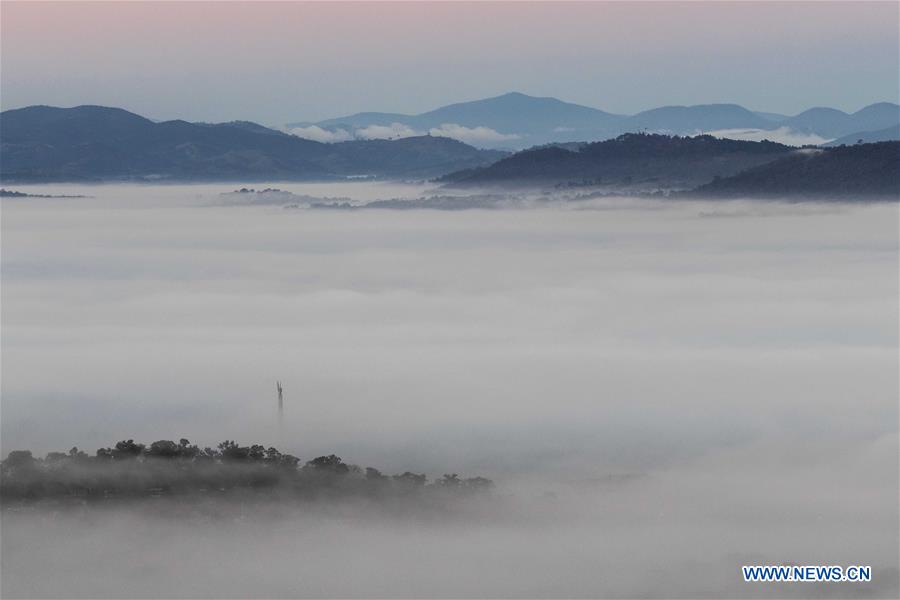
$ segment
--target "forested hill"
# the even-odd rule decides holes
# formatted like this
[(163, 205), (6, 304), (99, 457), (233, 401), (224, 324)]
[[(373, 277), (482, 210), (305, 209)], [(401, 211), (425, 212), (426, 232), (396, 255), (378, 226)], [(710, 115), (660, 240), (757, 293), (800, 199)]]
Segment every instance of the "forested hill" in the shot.
[(796, 151), (775, 161), (745, 171), (734, 176), (717, 179), (695, 190), (691, 195), (711, 197), (802, 197), (848, 199), (883, 198), (897, 200), (900, 196), (900, 141), (891, 141), (823, 149), (808, 149)]
[(0, 112), (0, 178), (5, 182), (139, 180), (231, 180), (235, 181), (329, 179), (357, 176), (418, 179), (435, 177), (457, 170), (488, 164), (507, 154), (499, 151), (481, 150), (449, 138), (432, 136), (423, 136), (394, 140), (352, 141), (328, 144), (304, 139), (244, 121), (216, 124), (191, 123), (180, 120), (156, 122), (121, 109), (95, 106), (67, 108), (34, 106)]
[(185, 439), (179, 441), (161, 440), (145, 445), (129, 439), (118, 442), (114, 447), (98, 449), (93, 457), (73, 447), (69, 452), (52, 452), (43, 458), (34, 457), (28, 450), (12, 451), (0, 464), (0, 501), (30, 501), (48, 499), (99, 499), (194, 495), (217, 496), (247, 492), (277, 497), (288, 495), (303, 498), (332, 497), (370, 497), (385, 498), (437, 491), (464, 494), (488, 492), (494, 484), (484, 477), (461, 478), (456, 474), (447, 474), (429, 484), (426, 474), (407, 472), (390, 476), (372, 467), (364, 468), (343, 462), (337, 455), (320, 456), (302, 464), (297, 457), (257, 444), (243, 446), (231, 440), (224, 441), (215, 448), (201, 448)]
[(583, 145), (576, 149), (550, 146), (521, 151), (488, 166), (453, 173), (440, 180), (454, 187), (479, 187), (488, 186), (519, 187), (586, 182), (602, 185), (631, 185), (644, 183), (664, 188), (689, 189), (706, 183), (717, 177), (725, 177), (780, 158), (793, 151), (791, 147), (768, 141), (756, 142), (721, 139), (710, 136), (683, 137), (649, 134), (625, 134), (614, 139)]

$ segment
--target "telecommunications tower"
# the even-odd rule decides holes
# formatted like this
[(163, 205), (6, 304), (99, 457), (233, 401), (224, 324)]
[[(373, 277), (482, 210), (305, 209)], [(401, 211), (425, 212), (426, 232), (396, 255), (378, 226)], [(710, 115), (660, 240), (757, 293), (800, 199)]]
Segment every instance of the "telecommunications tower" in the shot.
[(278, 402), (278, 415), (279, 427), (281, 427), (283, 420), (284, 407), (283, 402), (283, 389), (282, 385), (280, 381), (276, 381), (276, 386)]

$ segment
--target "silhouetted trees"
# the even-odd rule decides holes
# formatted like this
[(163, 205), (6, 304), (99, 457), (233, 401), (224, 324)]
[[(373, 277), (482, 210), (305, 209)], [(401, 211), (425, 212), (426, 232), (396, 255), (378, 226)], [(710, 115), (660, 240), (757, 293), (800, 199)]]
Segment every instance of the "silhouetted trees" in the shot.
[(900, 141), (882, 142), (797, 151), (777, 160), (741, 172), (732, 176), (719, 178), (684, 195), (702, 197), (738, 197), (801, 198), (859, 200), (885, 199), (896, 202), (900, 194)]
[(306, 463), (303, 469), (319, 473), (324, 473), (338, 475), (342, 475), (347, 474), (350, 470), (349, 466), (342, 462), (341, 458), (333, 454), (331, 455), (318, 457)]
[(222, 495), (234, 491), (287, 494), (303, 498), (359, 496), (387, 497), (393, 494), (405, 497), (417, 494), (467, 494), (488, 492), (494, 483), (482, 477), (463, 479), (454, 473), (429, 483), (426, 475), (410, 472), (389, 476), (372, 467), (363, 468), (346, 463), (335, 454), (316, 457), (302, 464), (299, 458), (259, 444), (243, 446), (232, 440), (225, 440), (213, 448), (202, 449), (183, 438), (178, 441), (158, 440), (147, 446), (130, 439), (117, 442), (113, 448), (99, 448), (92, 457), (74, 447), (68, 453), (50, 452), (43, 458), (37, 458), (28, 450), (12, 451), (0, 465), (0, 495), (3, 499), (36, 500), (48, 498), (66, 498), (99, 499), (190, 494)]
[(653, 187), (683, 189), (708, 183), (716, 174), (728, 176), (787, 155), (795, 148), (769, 141), (758, 142), (741, 140), (722, 139), (707, 135), (681, 137), (646, 133), (626, 133), (616, 138), (579, 145), (550, 145), (523, 150), (486, 166), (447, 174), (436, 181), (460, 187), (475, 187), (531, 184), (552, 185), (591, 180), (618, 188), (651, 183)]

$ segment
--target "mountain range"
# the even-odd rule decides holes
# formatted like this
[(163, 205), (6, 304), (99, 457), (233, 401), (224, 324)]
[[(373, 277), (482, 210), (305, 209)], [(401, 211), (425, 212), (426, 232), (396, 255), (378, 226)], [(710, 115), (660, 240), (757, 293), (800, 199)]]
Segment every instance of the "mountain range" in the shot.
[[(628, 133), (598, 142), (558, 142), (513, 153), (476, 148), (448, 137), (432, 135), (325, 143), (305, 139), (246, 121), (213, 124), (176, 121), (155, 122), (122, 109), (94, 106), (67, 108), (37, 106), (0, 112), (0, 178), (5, 182), (96, 181), (216, 181), (334, 180), (361, 177), (401, 180), (435, 179), (446, 186), (477, 188), (507, 188), (590, 187), (616, 193), (669, 193), (694, 190), (704, 194), (739, 195), (807, 194), (812, 195), (895, 195), (899, 192), (900, 142), (883, 142), (897, 133), (897, 126), (849, 134), (846, 145), (827, 148), (806, 147), (801, 149), (772, 141), (735, 140), (708, 135), (678, 136), (649, 133)], [(706, 117), (724, 128), (734, 124), (728, 119), (744, 110), (737, 106), (712, 111), (695, 107), (683, 110), (661, 109), (642, 116), (649, 125), (678, 120), (690, 128)], [(844, 128), (876, 125), (891, 106), (879, 105), (843, 118)], [(799, 115), (814, 126), (833, 115), (831, 111), (815, 110)], [(479, 119), (483, 116), (471, 107), (454, 107), (457, 120)], [(584, 114), (572, 108), (573, 119)], [(778, 118), (757, 115), (758, 120)]]
[(96, 106), (65, 108), (33, 106), (0, 113), (0, 178), (6, 181), (187, 180), (228, 180), (241, 181), (345, 178), (355, 176), (413, 179), (430, 178), (456, 170), (488, 164), (504, 156), (504, 152), (478, 149), (447, 137), (419, 136), (395, 140), (364, 140), (327, 144), (301, 138), (245, 121), (216, 124), (192, 123), (180, 120), (156, 122), (122, 109)]
[(490, 148), (521, 149), (554, 142), (595, 141), (610, 139), (629, 132), (663, 133), (673, 135), (694, 135), (705, 132), (720, 137), (767, 139), (798, 145), (809, 143), (826, 143), (837, 138), (900, 126), (900, 105), (884, 102), (869, 105), (854, 113), (848, 113), (832, 108), (812, 108), (793, 116), (752, 111), (736, 104), (713, 104), (689, 106), (665, 106), (630, 115), (622, 115), (546, 97), (535, 97), (512, 91), (497, 97), (454, 104), (416, 115), (393, 113), (366, 112), (315, 122), (298, 122), (285, 125), (285, 129), (300, 136), (321, 141), (336, 141), (364, 138), (396, 138), (426, 133), (451, 137), (479, 147)]

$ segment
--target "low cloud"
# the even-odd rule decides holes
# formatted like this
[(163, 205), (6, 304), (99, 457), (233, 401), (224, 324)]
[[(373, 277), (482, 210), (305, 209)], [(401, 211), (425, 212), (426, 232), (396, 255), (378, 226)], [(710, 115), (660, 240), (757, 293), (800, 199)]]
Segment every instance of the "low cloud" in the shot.
[(707, 132), (714, 137), (750, 141), (758, 141), (767, 140), (793, 146), (811, 145), (819, 145), (832, 141), (828, 138), (824, 138), (815, 134), (798, 132), (788, 127), (785, 126), (772, 130), (746, 128), (726, 129)]
[[(214, 205), (232, 185), (142, 186), (110, 184), (77, 188), (87, 199), (12, 199), (3, 203), (3, 328), (2, 449), (45, 452), (78, 446), (89, 452), (123, 438), (147, 441), (185, 437), (202, 446), (228, 439), (272, 445), (306, 460), (335, 451), (348, 462), (399, 472), (479, 474), (493, 479), (509, 503), (465, 519), (396, 517), (331, 504), (324, 515), (301, 505), (269, 520), (250, 506), (237, 518), (180, 520), (163, 511), (71, 511), (52, 518), (26, 511), (2, 511), (2, 597), (828, 597), (897, 597), (898, 382), (896, 205), (839, 205), (598, 199), (592, 210), (390, 211), (324, 211)], [(753, 588), (739, 578), (741, 564), (871, 564), (875, 578), (869, 586)], [(427, 196), (425, 186), (344, 183), (278, 183), (291, 193), (367, 200)], [(279, 426), (274, 379), (285, 384), (285, 414)], [(28, 191), (73, 192), (61, 184)]]
[(353, 139), (353, 135), (349, 132), (343, 129), (330, 130), (314, 125), (304, 127), (298, 127), (290, 129), (289, 133), (298, 137), (315, 141), (329, 143), (347, 141)]
[(401, 123), (393, 123), (389, 126), (379, 125), (371, 125), (367, 127), (355, 130), (356, 138), (369, 139), (396, 139), (423, 135), (410, 127)]
[(519, 134), (505, 134), (485, 126), (468, 127), (453, 123), (445, 123), (427, 130), (418, 130), (405, 124), (396, 122), (389, 125), (371, 125), (350, 131), (342, 128), (338, 129), (328, 129), (315, 125), (291, 128), (287, 131), (293, 135), (306, 139), (327, 143), (341, 142), (356, 139), (398, 139), (429, 134), (434, 136), (451, 138), (468, 144), (477, 145), (492, 144), (519, 139)]
[(430, 129), (429, 133), (434, 136), (447, 137), (466, 143), (474, 145), (486, 143), (493, 143), (518, 139), (521, 137), (515, 134), (504, 134), (486, 126), (466, 127), (458, 124), (450, 123), (445, 123), (439, 127)]

